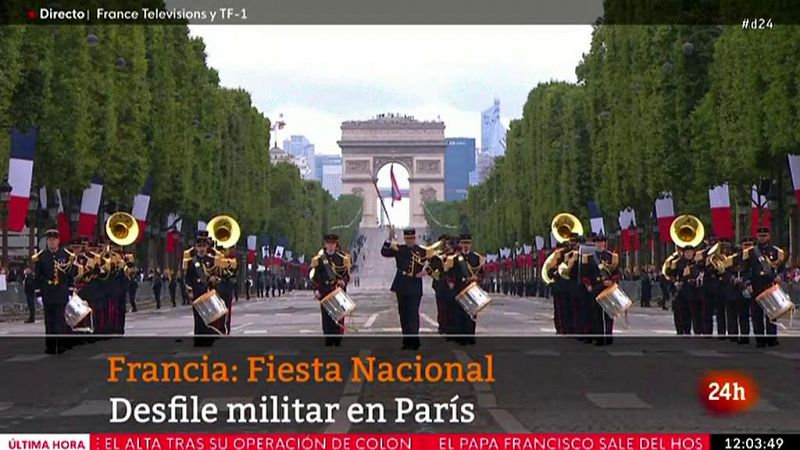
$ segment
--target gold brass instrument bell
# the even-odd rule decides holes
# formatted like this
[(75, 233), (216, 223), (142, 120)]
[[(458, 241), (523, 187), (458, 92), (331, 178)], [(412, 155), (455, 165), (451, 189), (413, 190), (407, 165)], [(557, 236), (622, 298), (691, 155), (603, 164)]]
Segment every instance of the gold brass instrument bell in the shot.
[(235, 246), (241, 235), (241, 230), (236, 220), (229, 216), (225, 215), (218, 215), (211, 219), (208, 223), (207, 227), (210, 238), (214, 240), (218, 245), (226, 249)]
[(551, 223), (551, 230), (556, 239), (559, 243), (567, 241), (571, 237), (572, 233), (577, 233), (578, 235), (582, 235), (584, 231), (582, 225), (578, 219), (578, 218), (571, 214), (567, 213), (560, 213), (554, 217)]
[[(561, 243), (568, 241), (573, 233), (582, 235), (584, 231), (582, 225), (577, 217), (569, 213), (560, 213), (555, 216), (551, 223), (551, 231), (557, 242)], [(548, 275), (548, 270), (552, 268), (559, 253), (555, 250), (546, 258), (541, 270), (541, 278), (548, 285), (555, 281)]]
[(106, 233), (110, 240), (116, 244), (123, 247), (132, 244), (137, 240), (139, 233), (139, 226), (135, 218), (130, 214), (123, 212), (117, 212), (110, 216), (106, 223), (105, 227)]
[(683, 248), (688, 246), (697, 247), (703, 241), (705, 234), (704, 226), (698, 218), (692, 215), (685, 214), (675, 218), (670, 226), (670, 236), (674, 244), (679, 248)]

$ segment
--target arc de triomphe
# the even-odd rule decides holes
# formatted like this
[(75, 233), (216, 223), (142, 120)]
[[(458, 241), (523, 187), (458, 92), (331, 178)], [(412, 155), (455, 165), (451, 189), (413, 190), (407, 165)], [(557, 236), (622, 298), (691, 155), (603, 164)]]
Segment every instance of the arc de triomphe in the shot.
[(409, 174), (410, 225), (423, 228), (426, 224), (422, 203), (428, 200), (444, 200), (444, 157), (446, 145), (444, 134), (445, 124), (440, 121), (418, 121), (412, 117), (393, 114), (381, 114), (372, 119), (363, 121), (346, 121), (341, 124), (342, 138), (338, 142), (342, 152), (342, 193), (355, 194), (365, 199), (361, 227), (376, 227), (378, 223), (378, 196), (373, 183), (378, 172), (386, 164), (395, 163), (404, 166)]

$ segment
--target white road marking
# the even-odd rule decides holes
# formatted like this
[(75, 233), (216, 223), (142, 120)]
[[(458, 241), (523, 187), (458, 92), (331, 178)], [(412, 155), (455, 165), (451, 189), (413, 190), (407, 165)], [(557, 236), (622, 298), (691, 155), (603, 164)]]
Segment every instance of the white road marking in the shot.
[(247, 335), (262, 334), (267, 334), (267, 330), (254, 330), (250, 329), (252, 330), (243, 330), (243, 334)]
[(556, 331), (557, 330), (553, 327), (539, 327), (539, 330), (543, 332), (551, 333), (555, 333)]
[(374, 313), (367, 319), (368, 320), (364, 323), (363, 328), (371, 328), (372, 326), (375, 322), (377, 318), (379, 313)]
[(95, 355), (88, 359), (93, 360), (105, 360), (112, 356), (125, 356), (129, 354), (129, 352), (117, 352), (113, 353), (100, 353)]
[(530, 350), (525, 352), (526, 355), (537, 356), (559, 356), (562, 355), (558, 352), (551, 350)]
[(9, 402), (0, 402), (0, 411), (7, 410), (5, 409), (10, 409), (13, 405), (13, 403)]
[(640, 351), (622, 351), (606, 350), (609, 355), (614, 356), (644, 356), (644, 352)]
[(425, 313), (421, 313), (420, 315), (426, 322), (435, 327), (438, 327), (438, 322), (434, 320), (426, 314)]
[(651, 331), (656, 334), (673, 335), (677, 335), (677, 332), (674, 330), (670, 330), (657, 329)]
[(40, 354), (23, 354), (14, 356), (9, 358), (4, 361), (6, 362), (29, 362), (38, 361), (49, 357), (51, 355), (42, 353)]
[(111, 414), (112, 410), (110, 401), (106, 400), (90, 400), (88, 401), (84, 401), (79, 405), (62, 412), (60, 416), (84, 416), (107, 415)]
[(176, 358), (203, 358), (201, 357), (209, 352), (206, 351), (178, 351), (180, 352), (176, 352), (173, 356)]
[(704, 357), (717, 357), (726, 358), (730, 356), (719, 352), (715, 350), (686, 350), (687, 353), (693, 356)]
[(645, 402), (635, 393), (585, 393), (587, 399), (600, 408), (607, 409), (649, 409), (653, 407)]
[(241, 324), (233, 326), (231, 328), (232, 332), (234, 330), (240, 330), (245, 328), (253, 324), (253, 322), (246, 322)]
[(762, 397), (758, 402), (750, 411), (765, 412), (775, 412), (780, 410), (778, 408)]
[[(334, 418), (335, 422), (326, 427), (324, 433), (336, 433), (334, 434), (346, 433), (350, 430), (351, 424), (347, 417), (347, 411), (351, 405), (358, 401), (363, 387), (363, 382), (354, 382), (350, 379), (344, 387), (342, 396), (339, 401), (340, 409), (335, 413)], [(359, 358), (365, 358), (371, 354), (371, 350), (363, 349), (359, 353)]]
[(489, 412), (498, 424), (508, 433), (529, 433), (529, 431), (508, 411), (504, 409), (489, 409)]
[(785, 359), (796, 360), (800, 360), (800, 352), (787, 352), (771, 351), (766, 352), (766, 353), (771, 355)]

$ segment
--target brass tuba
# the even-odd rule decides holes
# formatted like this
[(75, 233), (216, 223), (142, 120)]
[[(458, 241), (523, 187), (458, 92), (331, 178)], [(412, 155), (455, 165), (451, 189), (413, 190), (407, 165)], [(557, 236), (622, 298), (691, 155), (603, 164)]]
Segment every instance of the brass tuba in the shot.
[(225, 215), (218, 215), (211, 219), (208, 224), (209, 236), (220, 246), (226, 249), (235, 246), (241, 235), (241, 230), (236, 220), (229, 216)]
[(572, 233), (583, 234), (583, 228), (578, 218), (571, 214), (567, 213), (560, 213), (554, 217), (551, 223), (551, 230), (556, 239), (560, 243), (569, 240)]
[(133, 243), (137, 240), (139, 233), (139, 226), (135, 218), (130, 214), (123, 212), (117, 212), (110, 216), (106, 223), (105, 228), (108, 238), (117, 245), (124, 247)]
[(703, 224), (697, 217), (687, 214), (676, 217), (670, 226), (670, 235), (673, 242), (678, 248), (683, 248), (689, 246), (696, 247), (703, 241), (705, 233)]

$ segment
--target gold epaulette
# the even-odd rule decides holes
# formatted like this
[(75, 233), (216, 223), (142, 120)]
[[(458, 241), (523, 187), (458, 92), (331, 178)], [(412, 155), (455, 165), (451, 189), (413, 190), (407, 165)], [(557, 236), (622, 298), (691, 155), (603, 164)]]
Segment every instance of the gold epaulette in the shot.
[(485, 262), (485, 256), (478, 253), (475, 253), (478, 255), (479, 259), (479, 267), (480, 267), (484, 266)]
[(777, 265), (783, 262), (785, 257), (785, 254), (783, 250), (779, 247), (775, 246), (778, 252), (778, 257), (776, 262), (776, 266)]
[(34, 262), (37, 262), (44, 251), (43, 249), (35, 253), (31, 256), (31, 260)]
[(612, 256), (611, 261), (612, 268), (613, 267), (617, 267), (619, 263), (619, 254), (614, 252), (610, 252)]
[(443, 262), (443, 269), (446, 271), (452, 269), (455, 263), (455, 255), (451, 255), (446, 257)]
[(694, 261), (697, 262), (705, 261), (706, 258), (705, 253), (706, 255), (706, 250), (699, 250), (701, 251), (697, 251), (694, 258)]
[(343, 263), (345, 267), (349, 270), (351, 268), (352, 264), (351, 258), (349, 254), (343, 252)]
[(321, 253), (320, 251), (320, 254), (318, 254), (313, 257), (312, 258), (310, 262), (310, 267), (313, 268), (318, 267), (319, 265), (319, 261)]

